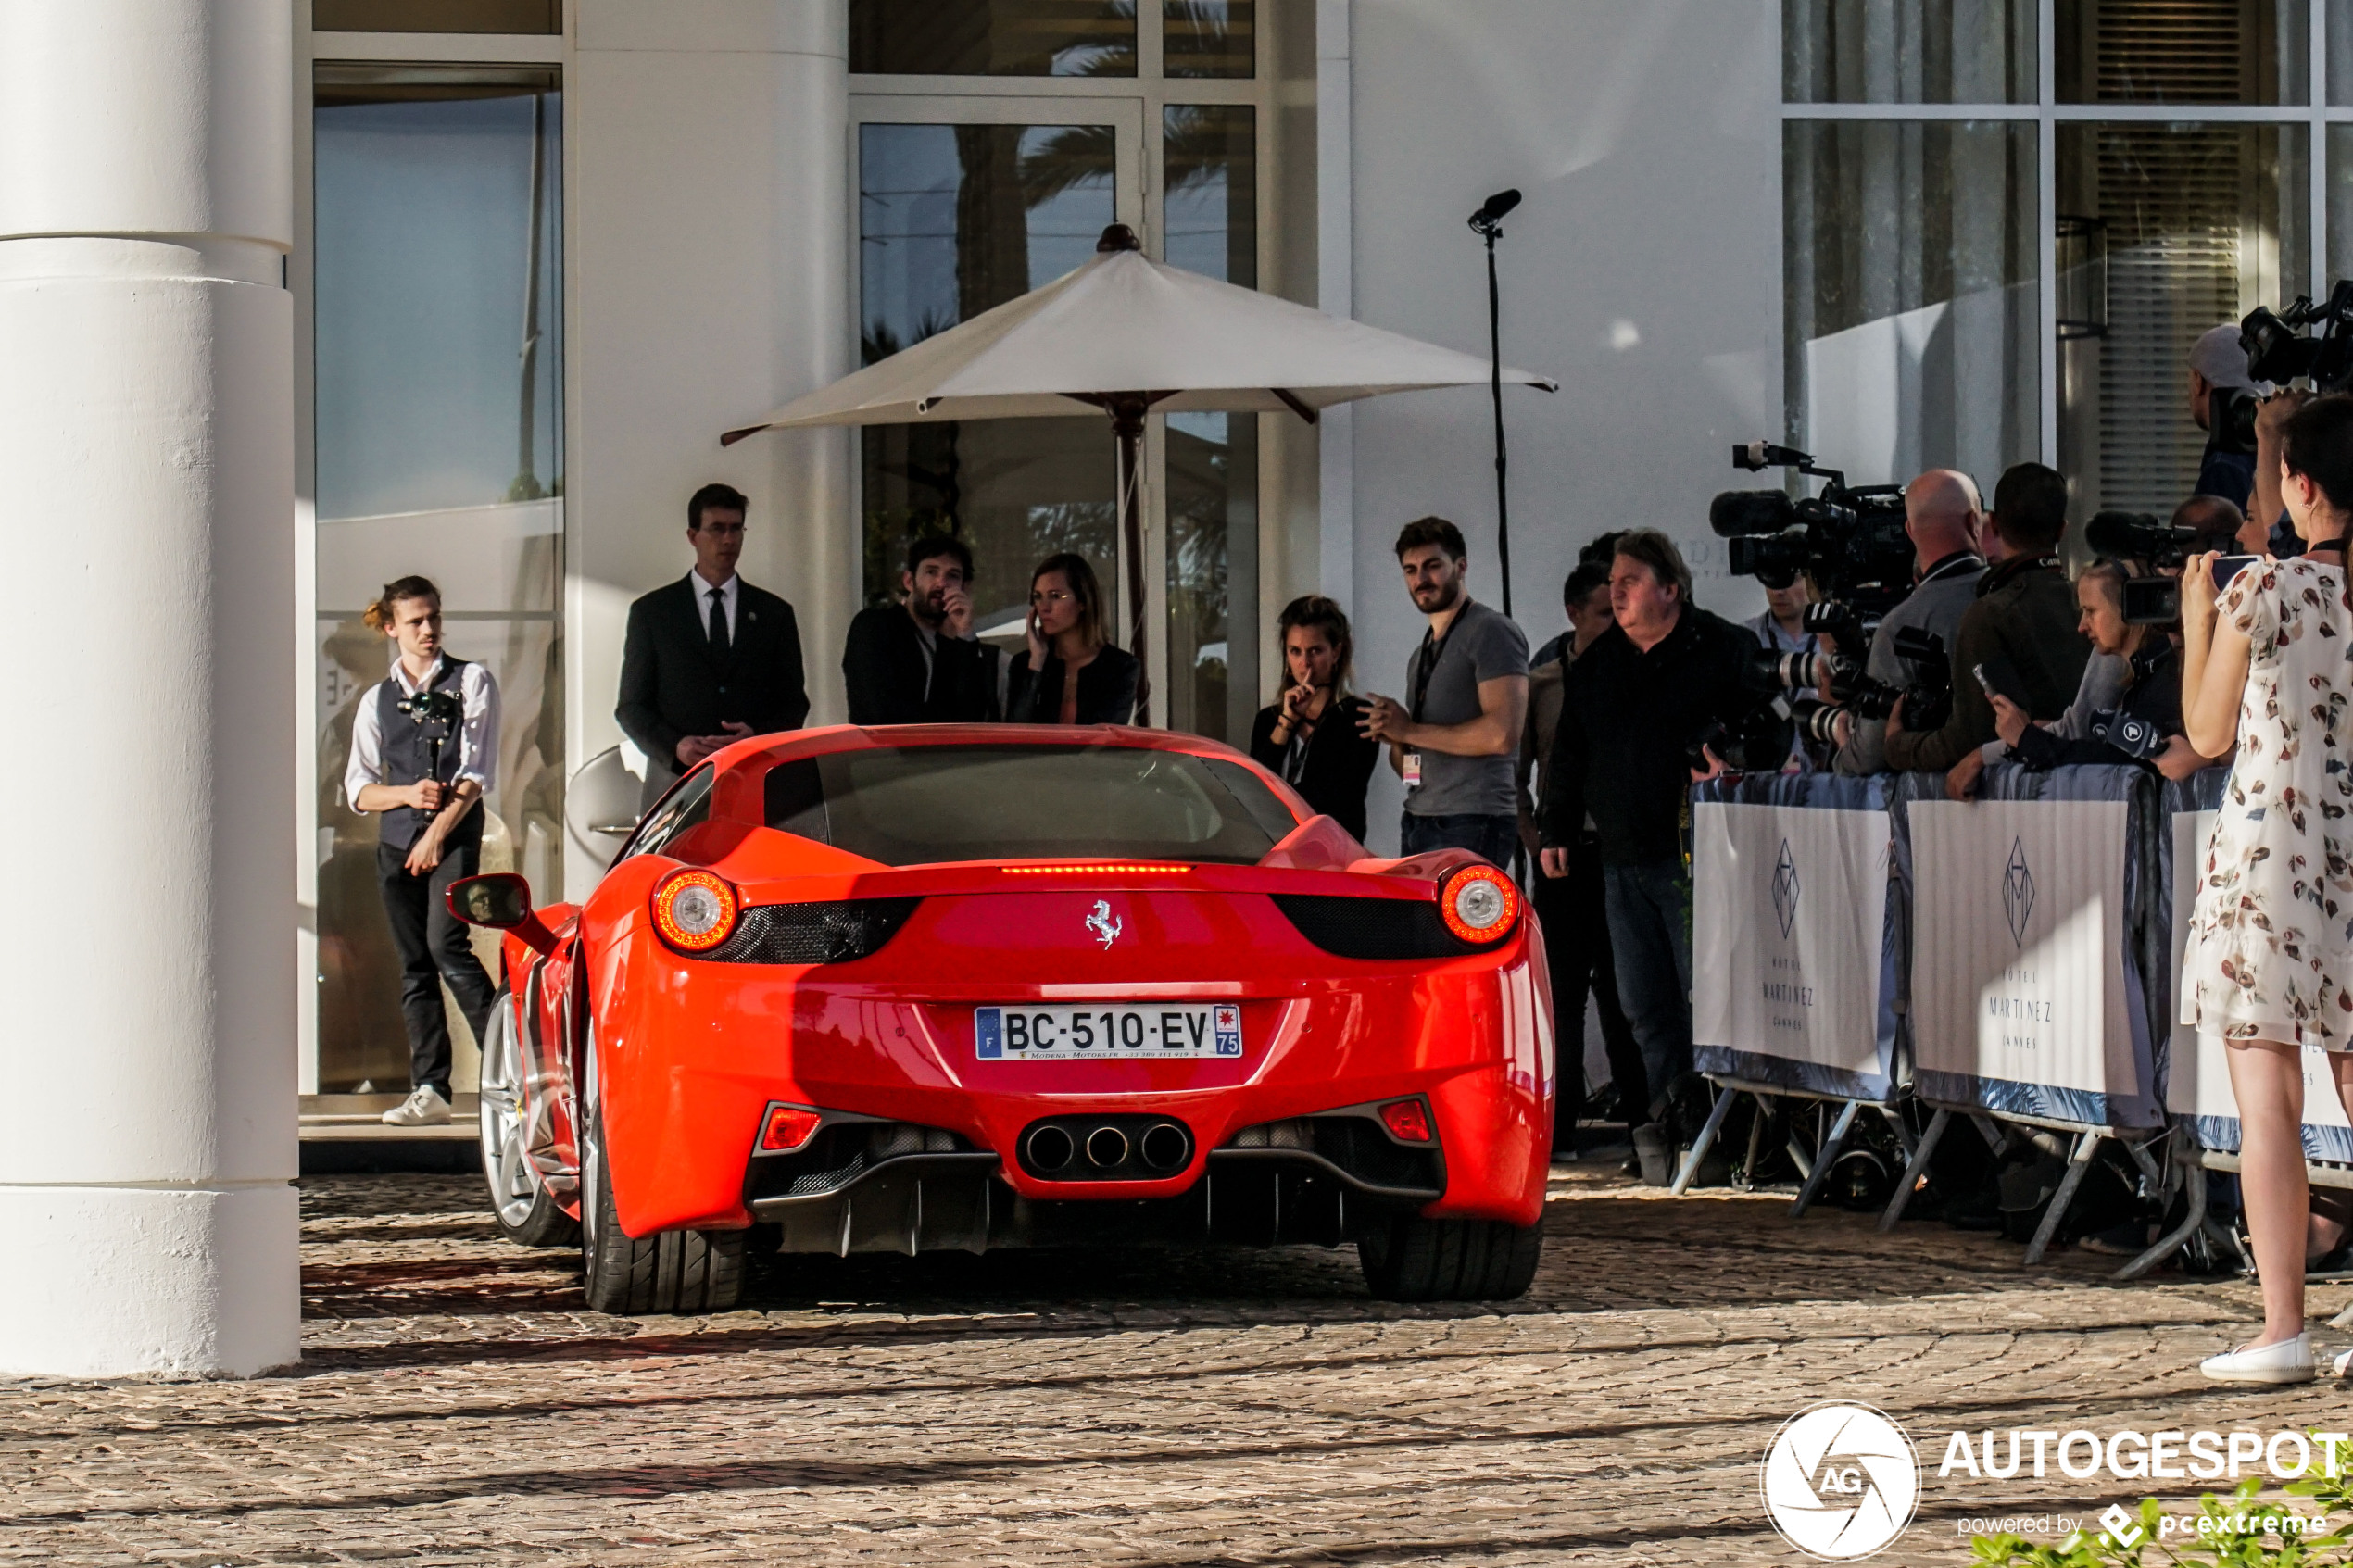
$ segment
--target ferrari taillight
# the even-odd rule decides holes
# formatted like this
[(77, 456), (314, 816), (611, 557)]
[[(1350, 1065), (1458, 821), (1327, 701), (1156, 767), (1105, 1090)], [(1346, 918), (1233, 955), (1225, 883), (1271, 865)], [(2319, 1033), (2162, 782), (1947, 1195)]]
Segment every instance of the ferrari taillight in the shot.
[(695, 868), (675, 872), (657, 884), (651, 901), (653, 921), (663, 939), (677, 950), (692, 954), (703, 954), (721, 945), (735, 929), (741, 905), (734, 886), (714, 873)]
[(822, 1124), (822, 1116), (817, 1111), (797, 1107), (771, 1106), (764, 1120), (757, 1147), (763, 1153), (790, 1152), (800, 1148), (812, 1138)]
[(1441, 913), (1449, 931), (1461, 941), (1483, 945), (1495, 942), (1509, 933), (1516, 918), (1520, 902), (1519, 891), (1507, 876), (1494, 867), (1481, 863), (1466, 866), (1449, 875), (1440, 886)]

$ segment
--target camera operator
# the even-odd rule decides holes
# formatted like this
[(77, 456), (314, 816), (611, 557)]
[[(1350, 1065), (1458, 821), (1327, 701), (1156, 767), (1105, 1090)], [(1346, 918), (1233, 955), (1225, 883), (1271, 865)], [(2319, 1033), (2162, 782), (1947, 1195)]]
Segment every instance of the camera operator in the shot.
[(2191, 531), (2200, 536), (2191, 547), (2192, 553), (2224, 552), (2244, 548), (2247, 553), (2264, 554), (2264, 543), (2259, 530), (2254, 532), (2251, 545), (2246, 517), (2239, 507), (2223, 497), (2195, 494), (2178, 505), (2169, 520), (2171, 529)]
[(2196, 485), (2196, 494), (2219, 497), (2263, 521), (2267, 531), (2277, 515), (2276, 508), (2269, 515), (2249, 508), (2259, 472), (2258, 454), (2232, 407), (2240, 399), (2257, 395), (2237, 323), (2225, 323), (2208, 330), (2196, 340), (2189, 358), (2189, 412), (2197, 428), (2208, 433)]
[(2038, 463), (2020, 463), (2004, 472), (1983, 535), (1989, 567), (1977, 584), (1977, 599), (1964, 613), (1952, 646), (1953, 694), (1950, 716), (1940, 729), (1923, 734), (1904, 730), (1902, 703), (1889, 716), (1885, 746), (1888, 765), (1895, 770), (1945, 772), (1995, 735), (1994, 712), (1976, 672), (2036, 719), (2056, 719), (2068, 709), (2080, 685), (2091, 646), (2078, 631), (2079, 607), (2056, 551), (2066, 526), (2066, 483), (2057, 471)]
[(1648, 1137), (1668, 1140), (1692, 1119), (1690, 882), (1683, 857), (1690, 783), (1723, 770), (1721, 756), (1703, 744), (1694, 768), (1691, 746), (1718, 729), (1739, 730), (1766, 701), (1743, 678), (1756, 646), (1750, 633), (1691, 603), (1692, 573), (1671, 539), (1654, 530), (1633, 530), (1619, 537), (1608, 577), (1614, 621), (1569, 667), (1563, 680), (1560, 717), (1544, 775), (1541, 863), (1546, 877), (1565, 878), (1590, 812), (1597, 837), (1618, 995), (1642, 1053), (1650, 1096)]
[[(1938, 637), (1947, 650), (1954, 647), (1961, 618), (1975, 599), (1976, 587), (1987, 566), (1978, 548), (1982, 518), (1976, 483), (1967, 475), (1951, 470), (1932, 470), (1919, 475), (1905, 489), (1905, 531), (1914, 543), (1918, 583), (1911, 594), (1886, 614), (1871, 639), (1866, 668), (1867, 675), (1892, 687), (1909, 684), (1909, 674), (1894, 647), (1897, 633), (1912, 628)], [(1857, 776), (1885, 771), (1885, 720), (1842, 721), (1844, 732), (1833, 765), (1840, 773)]]
[(2075, 582), (2080, 630), (2093, 646), (2074, 702), (2050, 725), (2033, 722), (2023, 709), (1997, 691), (1990, 696), (1998, 738), (1955, 766), (1947, 794), (1964, 798), (1985, 762), (2012, 759), (2038, 771), (2068, 764), (2136, 762), (2150, 766), (2168, 779), (2185, 779), (2207, 765), (2182, 731), (2180, 653), (2168, 627), (2126, 621), (2124, 584), (2132, 575), (2123, 563), (2105, 558), (2085, 570)]

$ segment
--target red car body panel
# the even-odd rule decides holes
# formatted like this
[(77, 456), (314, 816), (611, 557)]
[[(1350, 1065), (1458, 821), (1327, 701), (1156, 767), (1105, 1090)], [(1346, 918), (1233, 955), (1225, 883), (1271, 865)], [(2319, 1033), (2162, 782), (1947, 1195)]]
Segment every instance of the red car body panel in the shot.
[[(1176, 1196), (1199, 1181), (1210, 1152), (1246, 1126), (1408, 1096), (1427, 1097), (1443, 1157), (1444, 1190), (1422, 1213), (1534, 1224), (1541, 1208), (1552, 1131), (1553, 1046), (1541, 930), (1528, 914), (1493, 948), (1450, 959), (1353, 960), (1318, 948), (1274, 903), (1273, 894), (1317, 894), (1434, 901), (1439, 879), (1474, 858), (1462, 851), (1378, 860), (1266, 771), (1215, 742), (1157, 731), (928, 726), (810, 731), (739, 742), (716, 757), (710, 818), (656, 852), (620, 859), (582, 904), (540, 911), (558, 941), (546, 956), (511, 935), (503, 947), (524, 1059), (527, 1147), (552, 1196), (577, 1213), (581, 1139), (593, 1084), (620, 1224), (628, 1234), (748, 1226), (747, 1171), (766, 1107), (780, 1101), (947, 1130), (1002, 1157), (1000, 1178), (1026, 1198), (1131, 1200)], [(766, 773), (780, 763), (845, 748), (967, 744), (1069, 746), (1076, 740), (1181, 751), (1249, 766), (1302, 824), (1257, 864), (1114, 870), (964, 862), (892, 868), (764, 825)], [(716, 961), (674, 952), (654, 929), (649, 904), (656, 884), (683, 864), (709, 869), (737, 887), (745, 906), (919, 896), (902, 929), (866, 958), (815, 966)], [(1242, 1010), (1240, 1059), (979, 1060), (973, 1037), (975, 1007), (1133, 998), (1235, 1002)], [(1161, 1181), (1040, 1181), (1016, 1166), (1015, 1137), (1039, 1115), (1144, 1110), (1180, 1118), (1194, 1134), (1191, 1159)], [(1087, 924), (1100, 899), (1120, 924), (1121, 940), (1101, 941)]]

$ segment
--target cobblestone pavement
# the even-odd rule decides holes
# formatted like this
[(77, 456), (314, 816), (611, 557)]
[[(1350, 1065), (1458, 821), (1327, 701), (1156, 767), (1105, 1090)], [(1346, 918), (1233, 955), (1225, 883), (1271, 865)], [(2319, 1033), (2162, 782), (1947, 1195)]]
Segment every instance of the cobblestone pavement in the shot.
[[(2014, 1246), (1924, 1223), (1880, 1237), (1867, 1217), (1823, 1210), (1792, 1223), (1786, 1199), (1724, 1193), (1660, 1199), (1588, 1164), (1554, 1180), (1544, 1266), (1529, 1297), (1503, 1310), (1397, 1307), (1367, 1298), (1349, 1249), (854, 1258), (762, 1268), (750, 1311), (694, 1320), (625, 1320), (585, 1311), (569, 1254), (521, 1251), (496, 1239), (469, 1181), (442, 1177), (336, 1177), (306, 1182), (306, 1361), (291, 1374), (244, 1383), (0, 1384), (0, 1561), (48, 1563), (1002, 1563), (1250, 1564), (1798, 1562), (1761, 1517), (1758, 1460), (1782, 1419), (1829, 1396), (1871, 1401), (1910, 1427), (1927, 1461), (1919, 1523), (1877, 1562), (1962, 1562), (1961, 1518), (2045, 1508), (2088, 1518), (2126, 1493), (2117, 1483), (1940, 1481), (1933, 1473), (1949, 1429), (2346, 1425), (2348, 1399), (2330, 1386), (2276, 1394), (2216, 1393), (2193, 1366), (2255, 1315), (2244, 1283), (2108, 1284), (2112, 1261), (2065, 1253), (2029, 1273)], [(2344, 1286), (2315, 1289), (2316, 1321), (2347, 1304)]]

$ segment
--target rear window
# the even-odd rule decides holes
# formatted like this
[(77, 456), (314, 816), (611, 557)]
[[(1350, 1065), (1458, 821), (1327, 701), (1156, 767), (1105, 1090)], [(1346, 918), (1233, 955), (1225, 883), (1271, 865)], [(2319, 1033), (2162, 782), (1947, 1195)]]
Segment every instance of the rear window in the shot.
[(767, 773), (767, 824), (892, 866), (944, 861), (1096, 858), (1253, 864), (1298, 824), (1289, 809), (1246, 768), (1233, 761), (1161, 750), (1113, 746), (983, 745), (892, 747), (837, 752), (780, 764)]

